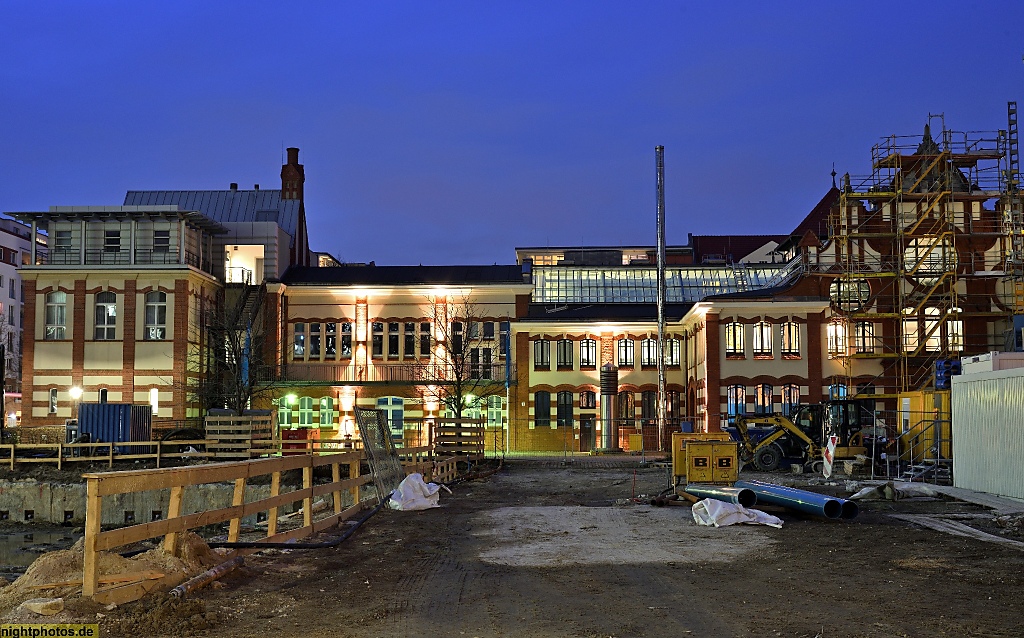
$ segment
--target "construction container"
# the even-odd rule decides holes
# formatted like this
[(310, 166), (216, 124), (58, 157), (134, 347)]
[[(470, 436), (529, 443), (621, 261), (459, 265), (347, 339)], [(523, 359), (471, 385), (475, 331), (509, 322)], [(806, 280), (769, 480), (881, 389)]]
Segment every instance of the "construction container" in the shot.
[(732, 485), (738, 478), (738, 443), (733, 441), (688, 441), (685, 446), (687, 459), (686, 474), (687, 483), (697, 483), (727, 485)]
[(728, 432), (716, 432), (698, 433), (676, 432), (672, 434), (672, 459), (673, 475), (676, 477), (685, 477), (687, 473), (686, 443), (692, 441), (728, 441), (732, 440)]
[(957, 487), (1024, 500), (1024, 371), (1020, 368), (955, 376), (952, 385), (952, 441), (953, 485)]
[[(151, 441), (152, 409), (151, 405), (142, 405), (111, 403), (83, 403), (78, 406), (78, 427), (80, 436), (88, 434), (91, 442), (116, 442)], [(144, 446), (117, 446), (117, 454), (133, 454), (146, 453), (150, 450)]]

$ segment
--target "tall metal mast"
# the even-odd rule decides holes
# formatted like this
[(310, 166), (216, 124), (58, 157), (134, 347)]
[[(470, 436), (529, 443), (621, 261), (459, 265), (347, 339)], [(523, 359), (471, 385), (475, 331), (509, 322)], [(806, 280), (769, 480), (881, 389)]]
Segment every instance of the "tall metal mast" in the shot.
[(666, 250), (665, 231), (664, 163), (664, 147), (659, 145), (656, 149), (657, 193), (657, 303), (658, 323), (657, 356), (658, 374), (657, 414), (658, 442), (658, 450), (664, 450), (664, 437), (666, 421), (666, 379), (664, 346), (665, 342), (665, 311), (666, 293), (665, 270), (665, 254)]

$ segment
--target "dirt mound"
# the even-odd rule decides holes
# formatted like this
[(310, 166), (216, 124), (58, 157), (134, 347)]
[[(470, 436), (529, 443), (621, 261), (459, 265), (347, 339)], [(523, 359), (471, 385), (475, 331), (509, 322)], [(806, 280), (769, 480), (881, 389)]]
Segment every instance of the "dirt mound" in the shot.
[[(11, 584), (0, 591), (0, 614), (10, 615), (23, 601), (40, 596), (53, 597), (80, 597), (84, 558), (84, 537), (69, 549), (49, 552), (36, 559), (24, 574)], [(127, 558), (115, 553), (103, 552), (99, 553), (97, 570), (100, 577), (142, 572), (158, 572), (165, 575), (167, 582), (179, 583), (222, 561), (197, 534), (189, 532), (180, 535), (176, 552), (180, 557), (171, 555), (158, 548)], [(74, 584), (40, 590), (32, 586), (71, 581), (78, 581)]]

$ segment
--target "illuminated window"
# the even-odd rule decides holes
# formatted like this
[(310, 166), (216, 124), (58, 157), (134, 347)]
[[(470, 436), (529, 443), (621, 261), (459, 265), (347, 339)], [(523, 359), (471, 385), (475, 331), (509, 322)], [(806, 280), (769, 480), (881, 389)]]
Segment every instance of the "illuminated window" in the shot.
[(534, 341), (533, 349), (534, 353), (534, 367), (543, 369), (550, 368), (550, 342), (547, 340), (542, 339)]
[(782, 339), (781, 348), (781, 353), (784, 358), (797, 358), (801, 356), (800, 345), (800, 331), (799, 324), (795, 322), (786, 322), (781, 325), (781, 335)]
[(641, 367), (648, 367), (657, 366), (657, 339), (647, 338), (641, 341)]
[(863, 308), (870, 298), (870, 286), (867, 280), (860, 278), (852, 279), (834, 279), (830, 285), (830, 296), (833, 307), (844, 312), (854, 312)]
[(503, 424), (503, 410), (504, 398), (498, 395), (493, 395), (486, 398), (487, 412), (486, 418), (488, 427), (501, 427)]
[(312, 427), (313, 423), (313, 397), (303, 396), (298, 398), (298, 423), (299, 427)]
[(755, 358), (773, 358), (772, 327), (770, 323), (764, 322), (759, 322), (753, 326), (753, 333), (752, 337), (753, 347), (753, 354)]
[(117, 314), (116, 303), (116, 295), (112, 292), (107, 291), (96, 294), (95, 319), (95, 329), (94, 338), (97, 340), (112, 340), (116, 338), (116, 318)]
[(404, 437), (404, 399), (400, 397), (381, 397), (377, 399), (376, 405), (377, 409), (384, 411), (386, 419), (389, 424), (392, 438), (397, 444), (401, 443)]
[(681, 344), (679, 339), (671, 338), (666, 340), (665, 341), (665, 365), (669, 367), (676, 367), (680, 366), (680, 360)]
[(827, 326), (827, 340), (828, 356), (831, 358), (841, 357), (846, 355), (846, 325), (840, 321), (832, 321)]
[(166, 339), (166, 293), (158, 291), (155, 291), (145, 294), (145, 329), (144, 336), (145, 340), (162, 340)]
[(150, 403), (152, 410), (152, 416), (159, 416), (159, 390), (156, 388), (152, 388), (150, 391)]
[(596, 340), (592, 339), (583, 339), (580, 343), (580, 364), (581, 368), (595, 368), (597, 360)]
[(617, 341), (617, 358), (619, 367), (633, 367), (634, 363), (634, 343), (632, 339), (624, 338)]
[(929, 307), (924, 309), (925, 351), (937, 352), (941, 350), (941, 343), (940, 318), (941, 311), (937, 308), (933, 307)]
[(744, 356), (744, 335), (743, 324), (736, 322), (730, 322), (725, 325), (725, 352), (727, 357), (734, 357), (739, 358)]
[(755, 414), (771, 414), (773, 411), (773, 386), (770, 384), (757, 384), (754, 389), (754, 408)]
[(334, 424), (334, 418), (335, 414), (334, 407), (334, 397), (326, 396), (319, 399), (319, 423), (321, 427), (333, 428)]
[(847, 398), (847, 385), (839, 383), (835, 383), (829, 386), (829, 398), (832, 400), (841, 400)]
[(66, 293), (58, 291), (49, 293), (45, 297), (46, 301), (45, 312), (45, 327), (44, 340), (61, 340), (65, 338), (66, 332)]
[(57, 414), (57, 389), (52, 387), (49, 391), (48, 412), (50, 414)]

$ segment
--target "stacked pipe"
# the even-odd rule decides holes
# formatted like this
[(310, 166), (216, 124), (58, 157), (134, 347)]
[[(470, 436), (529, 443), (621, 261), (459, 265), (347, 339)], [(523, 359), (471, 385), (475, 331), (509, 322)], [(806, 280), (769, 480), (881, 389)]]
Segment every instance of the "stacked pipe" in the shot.
[(750, 481), (736, 481), (735, 487), (751, 490), (756, 496), (757, 501), (781, 506), (806, 513), (823, 516), (833, 519), (841, 518), (846, 519), (854, 519), (859, 512), (859, 507), (856, 502), (839, 498), (827, 496), (808, 491), (755, 480)]

